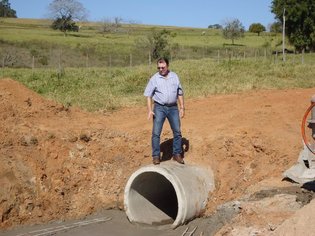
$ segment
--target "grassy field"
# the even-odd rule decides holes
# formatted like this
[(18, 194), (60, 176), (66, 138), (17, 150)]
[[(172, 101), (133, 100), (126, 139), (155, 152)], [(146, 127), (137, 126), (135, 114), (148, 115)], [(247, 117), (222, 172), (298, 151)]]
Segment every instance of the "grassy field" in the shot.
[[(0, 77), (5, 78), (9, 77), (18, 81), (47, 98), (56, 100), (67, 106), (77, 106), (89, 111), (108, 111), (135, 104), (144, 106), (143, 90), (149, 78), (156, 70), (155, 63), (149, 64), (146, 57), (143, 62), (136, 65), (129, 66), (129, 55), (134, 52), (135, 42), (137, 38), (145, 37), (154, 30), (167, 29), (177, 36), (171, 40), (180, 45), (182, 56), (172, 60), (171, 69), (177, 72), (180, 77), (185, 90), (186, 98), (204, 97), (214, 94), (225, 94), (264, 89), (306, 88), (315, 86), (315, 54), (295, 55), (286, 55), (286, 62), (282, 62), (282, 56), (271, 55), (270, 50), (276, 50), (280, 37), (266, 33), (262, 36), (246, 33), (246, 37), (236, 41), (237, 45), (231, 46), (229, 40), (224, 40), (217, 30), (138, 25), (123, 25), (121, 33), (103, 35), (99, 31), (100, 23), (83, 23), (79, 33), (72, 33), (65, 38), (61, 32), (51, 30), (49, 26), (51, 22), (47, 20), (17, 19), (0, 19), (0, 57), (9, 52), (14, 52), (24, 58), (31, 61), (32, 56), (43, 59), (46, 54), (48, 65), (37, 66), (40, 61), (35, 61), (35, 66), (31, 62), (24, 68), (1, 66)], [(124, 66), (114, 66), (114, 55), (120, 55), (127, 60)], [(249, 50), (256, 52), (249, 57)], [(54, 56), (54, 61), (47, 55)], [(79, 67), (75, 62), (82, 62)]]
[[(246, 56), (253, 56), (256, 51), (268, 51), (269, 56), (272, 50), (280, 49), (281, 45), (281, 36), (268, 33), (264, 33), (260, 36), (250, 33), (246, 33), (244, 38), (235, 41), (235, 45), (231, 45), (231, 40), (227, 40), (222, 37), (221, 30), (197, 28), (183, 28), (177, 27), (123, 24), (117, 33), (101, 33), (102, 23), (92, 22), (84, 22), (80, 23), (81, 28), (79, 32), (71, 32), (66, 38), (62, 32), (52, 30), (50, 27), (51, 21), (46, 20), (1, 18), (0, 21), (0, 45), (2, 49), (0, 52), (0, 59), (3, 55), (8, 54), (17, 59), (13, 67), (29, 67), (33, 66), (32, 57), (35, 57), (35, 67), (54, 67), (60, 63), (65, 67), (80, 67), (88, 65), (93, 67), (106, 66), (118, 66), (139, 65), (148, 63), (149, 53), (149, 49), (145, 50), (139, 49), (139, 40), (145, 40), (153, 32), (165, 29), (171, 32), (172, 36), (170, 40), (171, 44), (176, 46), (176, 52), (173, 53), (172, 59), (175, 60), (209, 58), (213, 58), (217, 56), (219, 50), (225, 51), (246, 52)], [(80, 60), (73, 60), (73, 58), (80, 58)], [(221, 52), (221, 56), (226, 55)]]
[[(149, 78), (156, 71), (155, 66), (137, 66), (129, 68), (66, 68), (61, 74), (58, 70), (46, 69), (11, 69), (7, 68), (2, 70), (2, 76), (12, 78), (21, 82), (33, 90), (48, 98), (56, 100), (67, 106), (75, 105), (89, 111), (106, 111), (136, 104), (139, 105), (144, 104), (143, 90)], [(217, 62), (211, 59), (203, 59), (199, 60), (192, 60), (176, 61), (172, 63), (171, 68), (178, 73), (182, 81), (185, 91), (186, 98), (205, 97), (212, 94), (225, 94), (243, 92), (254, 90), (269, 89), (304, 88), (315, 87), (315, 78), (314, 80), (315, 68), (314, 63), (273, 63), (269, 61), (239, 60)], [(308, 61), (315, 61), (315, 55), (309, 55)]]
[[(124, 44), (131, 47), (134, 43), (134, 40), (139, 37), (143, 37), (149, 34), (153, 30), (160, 30), (165, 29), (171, 31), (174, 36), (174, 42), (182, 46), (222, 47), (222, 45), (231, 43), (231, 40), (223, 39), (220, 30), (203, 28), (188, 28), (165, 26), (159, 26), (123, 24), (119, 32), (115, 33), (101, 34), (100, 31), (103, 23), (91, 22), (82, 22), (80, 32), (72, 32), (69, 37), (64, 37), (62, 32), (52, 30), (50, 27), (51, 21), (49, 20), (23, 19), (17, 18), (0, 18), (0, 39), (11, 43), (24, 42), (35, 40), (44, 41), (53, 44), (57, 44), (75, 47), (78, 43), (83, 44), (87, 42), (92, 44), (96, 42), (104, 44), (103, 47), (105, 48), (107, 43), (112, 43), (114, 39), (117, 45)], [(236, 41), (237, 44), (246, 46), (247, 47), (259, 47), (264, 45), (268, 40), (274, 47), (277, 42), (273, 43), (273, 41), (281, 40), (281, 36), (277, 36), (267, 33), (262, 33), (262, 36), (257, 36), (257, 34), (250, 33), (246, 33), (246, 37)]]

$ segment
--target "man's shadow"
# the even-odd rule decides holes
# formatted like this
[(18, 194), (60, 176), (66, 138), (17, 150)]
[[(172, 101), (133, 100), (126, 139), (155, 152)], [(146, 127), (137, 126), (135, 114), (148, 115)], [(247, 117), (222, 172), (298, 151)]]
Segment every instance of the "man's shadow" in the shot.
[[(173, 139), (170, 139), (165, 141), (160, 144), (161, 157), (161, 161), (165, 161), (170, 160), (173, 156)], [(185, 154), (185, 152), (188, 152), (189, 148), (189, 140), (185, 138), (182, 138), (182, 158), (184, 158)]]

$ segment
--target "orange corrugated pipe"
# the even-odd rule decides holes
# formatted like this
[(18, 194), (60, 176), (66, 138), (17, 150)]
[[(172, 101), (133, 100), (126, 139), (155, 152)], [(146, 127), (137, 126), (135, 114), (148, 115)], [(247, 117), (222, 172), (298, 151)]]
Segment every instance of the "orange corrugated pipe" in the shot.
[(305, 132), (305, 128), (306, 120), (308, 116), (310, 111), (312, 110), (315, 105), (315, 102), (312, 100), (311, 104), (306, 111), (303, 117), (301, 128), (301, 130), (303, 141), (309, 150), (315, 155), (315, 150), (312, 149), (309, 144), (310, 144), (307, 139), (306, 136)]

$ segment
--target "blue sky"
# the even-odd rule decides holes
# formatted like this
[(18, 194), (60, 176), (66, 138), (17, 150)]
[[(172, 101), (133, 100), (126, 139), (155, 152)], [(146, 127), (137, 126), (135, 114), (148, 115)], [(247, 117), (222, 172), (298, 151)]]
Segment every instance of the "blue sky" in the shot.
[[(192, 1), (174, 0), (164, 1), (142, 0), (79, 0), (88, 11), (88, 20), (93, 21), (100, 21), (104, 19), (111, 19), (115, 17), (119, 17), (128, 22), (130, 21), (143, 24), (187, 27), (206, 28), (210, 25), (215, 24), (224, 24), (227, 20), (238, 18), (246, 29), (253, 23), (261, 23), (266, 27), (275, 21), (274, 16), (270, 10), (271, 0), (196, 0)], [(48, 12), (48, 6), (53, 0), (9, 0), (13, 9), (17, 11), (18, 18), (47, 18)]]

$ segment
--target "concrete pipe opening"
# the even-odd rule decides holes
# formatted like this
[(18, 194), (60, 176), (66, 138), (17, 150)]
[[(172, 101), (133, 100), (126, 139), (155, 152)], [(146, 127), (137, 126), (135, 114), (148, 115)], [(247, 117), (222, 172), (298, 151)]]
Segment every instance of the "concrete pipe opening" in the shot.
[(214, 187), (214, 180), (212, 170), (190, 165), (182, 165), (172, 161), (164, 162), (159, 165), (151, 165), (143, 167), (133, 173), (129, 179), (125, 188), (124, 199), (124, 203), (127, 216), (130, 222), (153, 225), (170, 225), (174, 228), (200, 215), (203, 211), (207, 203), (209, 191), (213, 191)]

